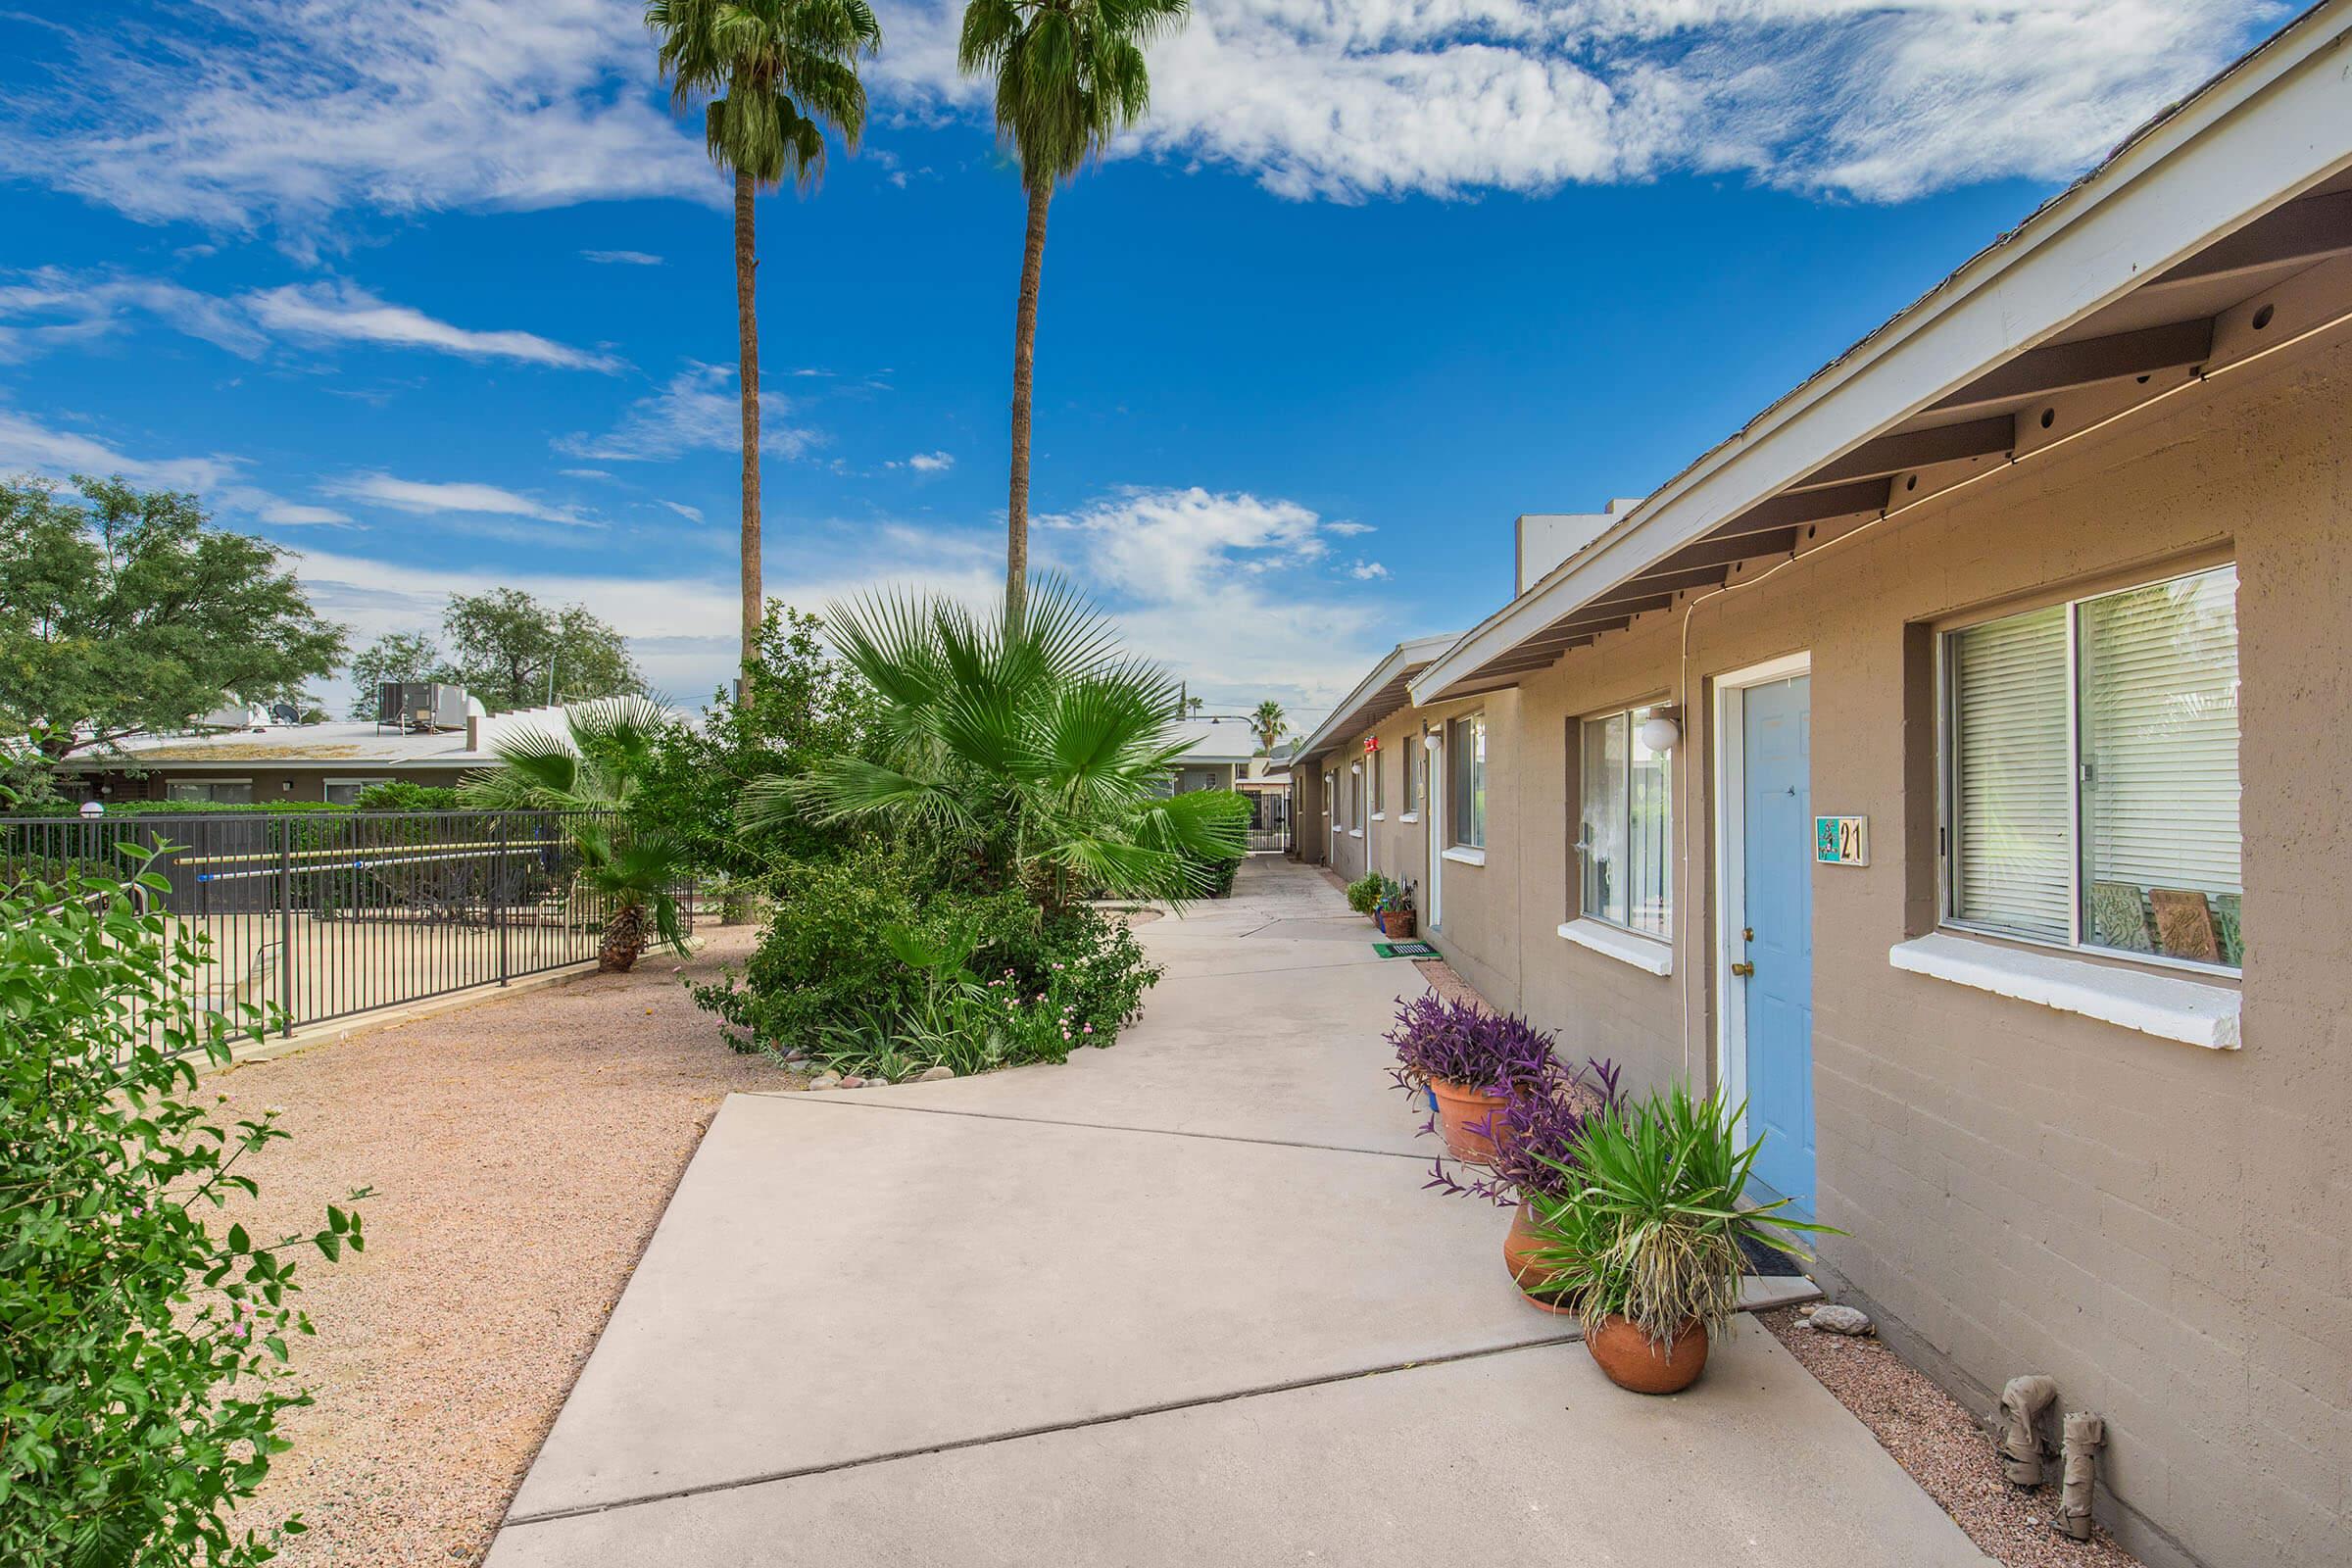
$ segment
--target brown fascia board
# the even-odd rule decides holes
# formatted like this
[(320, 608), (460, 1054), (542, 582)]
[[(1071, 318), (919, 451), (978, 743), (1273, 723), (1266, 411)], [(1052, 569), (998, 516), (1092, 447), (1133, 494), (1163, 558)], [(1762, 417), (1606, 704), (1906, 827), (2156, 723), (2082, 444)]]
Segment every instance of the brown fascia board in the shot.
[(2352, 190), (2290, 201), (2158, 275), (2143, 287), (2155, 289), (2258, 270), (2286, 264), (2315, 262), (2352, 249)]
[(2025, 352), (1931, 406), (1939, 412), (1992, 405), (2125, 377), (2199, 365), (2211, 354), (2213, 327), (2211, 318), (2200, 318), (2100, 337), (2047, 345)]

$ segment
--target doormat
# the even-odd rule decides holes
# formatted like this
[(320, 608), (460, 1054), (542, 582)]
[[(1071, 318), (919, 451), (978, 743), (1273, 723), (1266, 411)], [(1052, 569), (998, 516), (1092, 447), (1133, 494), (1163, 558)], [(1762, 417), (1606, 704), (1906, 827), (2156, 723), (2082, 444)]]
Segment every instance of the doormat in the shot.
[(1433, 958), (1439, 956), (1437, 950), (1429, 944), (1417, 941), (1390, 942), (1383, 941), (1372, 944), (1376, 954), (1382, 957)]
[(1747, 1273), (1776, 1277), (1803, 1277), (1803, 1268), (1797, 1259), (1743, 1235), (1737, 1242), (1745, 1261)]

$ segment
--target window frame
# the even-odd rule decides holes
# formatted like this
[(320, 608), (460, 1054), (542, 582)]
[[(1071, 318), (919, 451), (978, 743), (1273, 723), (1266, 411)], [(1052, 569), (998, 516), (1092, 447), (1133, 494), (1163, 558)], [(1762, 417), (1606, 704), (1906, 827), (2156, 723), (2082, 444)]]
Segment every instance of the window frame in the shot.
[(1365, 763), (1369, 776), (1370, 820), (1386, 820), (1385, 775), (1380, 764), (1385, 752), (1377, 748), (1365, 754)]
[(330, 792), (340, 786), (353, 786), (355, 794), (379, 784), (387, 784), (394, 781), (390, 775), (362, 777), (329, 777), (321, 780), (321, 800), (329, 804), (334, 804)]
[[(258, 781), (252, 777), (178, 776), (166, 778), (166, 801), (196, 805), (240, 805), (251, 806), (260, 804)], [(201, 797), (183, 797), (171, 793), (177, 787), (203, 785), (208, 791), (223, 785), (242, 787), (248, 793), (243, 801), (222, 802), (208, 794)]]
[[(1934, 623), (1936, 774), (1937, 929), (2117, 965), (2152, 967), (2234, 982), (2243, 981), (2244, 968), (2165, 954), (2105, 947), (2084, 942), (2082, 770), (2083, 726), (2081, 681), (2082, 609), (2089, 602), (2179, 581), (2238, 565), (2233, 553), (2179, 563), (2151, 576), (2141, 571), (2106, 574), (2066, 591), (2021, 598)], [(2064, 611), (2067, 760), (2068, 936), (2063, 942), (1965, 919), (1956, 912), (1961, 860), (1957, 818), (1959, 759), (1956, 745), (1959, 691), (1953, 669), (1953, 641), (1967, 630), (2055, 607)]]
[[(1569, 740), (1577, 791), (1573, 806), (1578, 832), (1571, 841), (1576, 916), (1641, 940), (1672, 946), (1678, 938), (1673, 869), (1676, 798), (1671, 753), (1662, 754), (1662, 777), (1665, 794), (1664, 849), (1666, 873), (1660, 898), (1665, 930), (1656, 933), (1617, 919), (1592, 906), (1585, 897), (1592, 850), (1586, 836), (1589, 778), (1586, 765), (1586, 740), (1589, 727), (1623, 720), (1626, 726), (1626, 765), (1622, 780), (1629, 866), (1633, 837), (1633, 767), (1640, 724), (1657, 713), (1664, 702), (1650, 701), (1580, 715), (1571, 720)], [(1629, 915), (1634, 905), (1629, 886)]]
[[(1444, 824), (1446, 848), (1484, 853), (1487, 847), (1487, 822), (1484, 809), (1486, 776), (1485, 740), (1488, 731), (1483, 708), (1447, 718), (1444, 744), (1449, 772), (1446, 803), (1448, 820)], [(1478, 838), (1474, 841), (1462, 836), (1462, 822), (1473, 804), (1478, 805)], [(1481, 741), (1475, 749), (1465, 743), (1474, 725)], [(1476, 788), (1469, 786), (1468, 769), (1474, 765), (1478, 771)]]

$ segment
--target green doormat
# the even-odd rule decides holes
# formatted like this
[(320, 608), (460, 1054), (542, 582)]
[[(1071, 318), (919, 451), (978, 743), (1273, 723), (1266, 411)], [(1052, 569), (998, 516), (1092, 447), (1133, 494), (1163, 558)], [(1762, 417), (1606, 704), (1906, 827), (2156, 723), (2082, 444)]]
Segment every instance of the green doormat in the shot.
[(1373, 943), (1376, 954), (1385, 958), (1402, 957), (1415, 958), (1433, 958), (1439, 956), (1437, 950), (1429, 944), (1417, 941), (1384, 942)]

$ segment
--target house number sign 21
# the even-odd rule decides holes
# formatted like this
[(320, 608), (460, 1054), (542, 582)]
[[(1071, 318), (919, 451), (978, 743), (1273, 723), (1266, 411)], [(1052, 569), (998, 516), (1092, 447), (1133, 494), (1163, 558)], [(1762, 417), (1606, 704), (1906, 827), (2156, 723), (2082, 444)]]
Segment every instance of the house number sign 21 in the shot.
[(1861, 866), (1869, 865), (1868, 821), (1867, 816), (1816, 816), (1815, 823), (1817, 863)]

